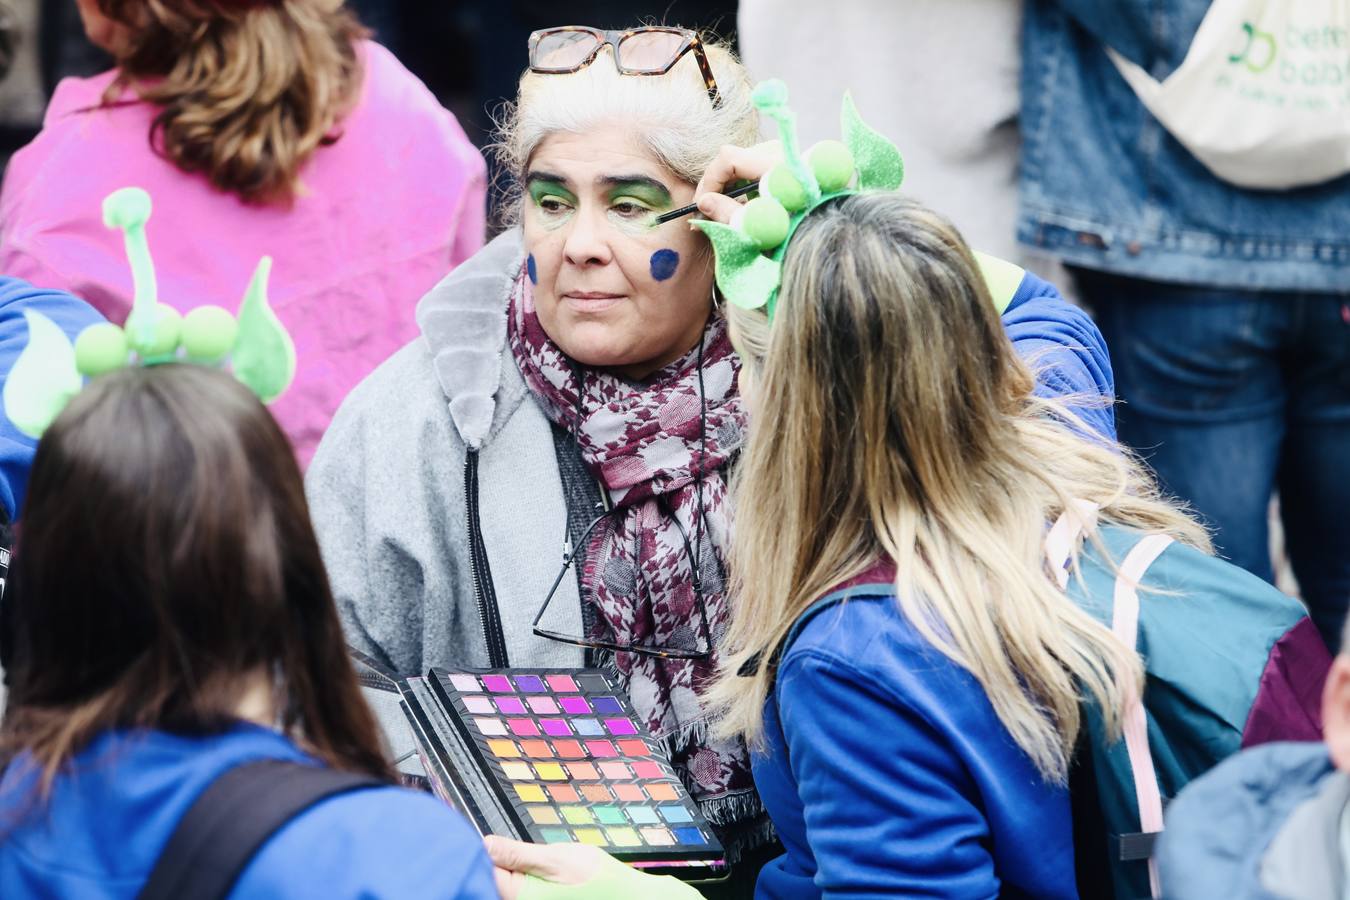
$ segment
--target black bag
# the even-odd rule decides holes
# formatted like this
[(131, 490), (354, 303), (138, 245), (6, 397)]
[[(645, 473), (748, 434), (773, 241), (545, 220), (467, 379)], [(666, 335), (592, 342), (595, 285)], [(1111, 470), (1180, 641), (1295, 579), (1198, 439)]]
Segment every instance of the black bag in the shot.
[(238, 765), (223, 773), (197, 798), (176, 826), (139, 896), (140, 900), (166, 900), (189, 897), (205, 900), (222, 900), (229, 894), (242, 871), (267, 840), (298, 815), (331, 796), (359, 789), (388, 786), (372, 776), (283, 760), (267, 759)]

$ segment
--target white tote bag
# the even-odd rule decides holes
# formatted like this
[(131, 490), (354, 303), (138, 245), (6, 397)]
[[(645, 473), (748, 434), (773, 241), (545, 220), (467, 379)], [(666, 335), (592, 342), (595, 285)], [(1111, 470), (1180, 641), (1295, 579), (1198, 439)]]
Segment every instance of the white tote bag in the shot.
[(1213, 0), (1182, 64), (1162, 83), (1108, 47), (1107, 53), (1137, 96), (1162, 125), (1219, 178), (1245, 188), (1283, 189), (1320, 183), (1350, 172), (1350, 0)]

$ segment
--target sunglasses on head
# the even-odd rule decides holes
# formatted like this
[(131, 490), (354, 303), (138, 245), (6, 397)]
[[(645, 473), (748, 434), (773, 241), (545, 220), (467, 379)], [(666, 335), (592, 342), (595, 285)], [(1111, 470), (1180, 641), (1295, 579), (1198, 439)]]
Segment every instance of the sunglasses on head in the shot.
[(541, 74), (571, 74), (591, 64), (604, 46), (611, 48), (617, 70), (624, 75), (661, 75), (667, 73), (685, 53), (693, 52), (713, 107), (721, 106), (721, 98), (706, 51), (698, 34), (687, 29), (659, 26), (648, 26), (619, 31), (597, 29), (584, 26), (562, 26), (533, 32), (528, 39), (530, 71)]

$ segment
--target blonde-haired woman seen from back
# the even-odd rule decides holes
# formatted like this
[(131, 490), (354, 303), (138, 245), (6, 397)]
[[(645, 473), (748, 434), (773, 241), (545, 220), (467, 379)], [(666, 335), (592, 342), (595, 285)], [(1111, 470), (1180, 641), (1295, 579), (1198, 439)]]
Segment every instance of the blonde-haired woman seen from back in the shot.
[(386, 49), (365, 39), (366, 32), (339, 0), (76, 0), (89, 38), (112, 54), (117, 68), (90, 79), (67, 78), (57, 87), (38, 138), (12, 158), (0, 197), (0, 270), (46, 288), (59, 288), (83, 297), (111, 320), (121, 323), (131, 307), (132, 284), (123, 260), (122, 237), (99, 222), (97, 200), (128, 184), (148, 189), (157, 207), (147, 230), (157, 253), (160, 294), (183, 311), (205, 302), (234, 307), (235, 296), (221, 296), (220, 286), (245, 284), (260, 255), (275, 256), (270, 293), (302, 359), (299, 380), (273, 410), (306, 463), (343, 396), (386, 356), (415, 335), (414, 305), (448, 270), (477, 250), (484, 240), (485, 164), (454, 118)]

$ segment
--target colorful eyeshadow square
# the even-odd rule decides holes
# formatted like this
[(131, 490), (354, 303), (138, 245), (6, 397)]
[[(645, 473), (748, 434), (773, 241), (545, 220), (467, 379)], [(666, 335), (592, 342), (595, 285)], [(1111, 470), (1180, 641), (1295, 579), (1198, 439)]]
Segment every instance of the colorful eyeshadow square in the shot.
[(693, 827), (678, 827), (673, 829), (675, 835), (680, 844), (691, 845), (706, 844), (707, 840), (699, 828)]
[(612, 697), (597, 697), (592, 700), (593, 707), (597, 713), (606, 714), (618, 714), (623, 712), (622, 706), (616, 698)]
[(660, 801), (673, 801), (679, 799), (674, 785), (667, 783), (660, 783), (650, 784), (645, 785), (645, 790), (653, 800)]
[(575, 789), (571, 785), (563, 784), (559, 785), (555, 784), (547, 787), (549, 793), (553, 800), (560, 803), (574, 803), (579, 802), (579, 797)]
[[(570, 830), (563, 828), (541, 828), (540, 833), (546, 843), (570, 843), (572, 839)], [(649, 837), (647, 843), (654, 843)]]
[(642, 790), (638, 785), (632, 784), (618, 784), (613, 786), (614, 792), (618, 799), (625, 802), (643, 802), (647, 799)]
[(578, 841), (582, 843), (597, 846), (606, 846), (608, 843), (600, 830), (595, 828), (578, 828), (574, 832)]
[(519, 698), (512, 697), (498, 697), (495, 702), (500, 712), (508, 714), (522, 714), (526, 712), (525, 707)]
[(452, 674), (450, 678), (452, 686), (458, 691), (463, 692), (476, 692), (482, 690), (478, 680), (475, 676), (467, 674)]
[(641, 825), (648, 824), (659, 824), (660, 821), (654, 808), (648, 806), (634, 805), (626, 808), (627, 815), (633, 823)]
[(561, 765), (557, 763), (537, 763), (534, 767), (540, 779), (544, 780), (559, 781), (564, 780), (566, 776)]
[(530, 693), (541, 693), (547, 690), (542, 679), (534, 675), (519, 675), (515, 677), (516, 686), (521, 692)]
[(507, 723), (514, 734), (527, 737), (539, 735), (539, 729), (534, 720), (528, 719), (508, 719)]
[(466, 708), (470, 713), (477, 714), (493, 714), (495, 711), (490, 698), (483, 696), (471, 696), (463, 698), (463, 702)]
[(513, 691), (509, 678), (503, 675), (485, 675), (482, 679), (484, 687), (489, 691), (495, 693), (509, 693)]
[(650, 749), (645, 742), (638, 740), (625, 740), (617, 742), (622, 753), (628, 756), (650, 756)]
[(584, 697), (578, 696), (567, 696), (559, 698), (559, 702), (565, 712), (572, 715), (584, 715), (590, 713), (591, 709), (588, 702)]
[(665, 774), (658, 763), (649, 761), (636, 761), (631, 764), (637, 777), (643, 779), (655, 779), (665, 777)]
[(666, 821), (672, 824), (678, 824), (692, 822), (692, 817), (686, 808), (680, 805), (666, 805), (659, 808), (662, 816)]
[(595, 674), (578, 674), (575, 679), (582, 690), (588, 693), (607, 693), (611, 690), (608, 683), (607, 679), (603, 676)]
[(605, 732), (597, 719), (591, 718), (578, 718), (573, 720), (572, 724), (577, 733), (581, 735), (603, 735)]
[(474, 722), (480, 733), (490, 736), (501, 736), (507, 733), (506, 727), (499, 719), (491, 718), (474, 718)]
[(585, 745), (590, 755), (597, 757), (611, 757), (617, 755), (613, 744), (609, 741), (597, 740), (587, 740)]
[(621, 781), (626, 780), (630, 777), (627, 765), (621, 762), (605, 762), (599, 764), (601, 770), (606, 778), (615, 781)]
[(552, 753), (547, 742), (540, 740), (522, 740), (519, 745), (526, 755), (532, 758), (552, 758)]
[(620, 827), (616, 828), (607, 828), (606, 832), (611, 842), (618, 846), (630, 846), (639, 845), (642, 843), (636, 830), (628, 827)]
[(565, 719), (542, 719), (540, 722), (543, 728), (544, 733), (553, 736), (568, 736), (572, 734), (571, 729)]
[(592, 807), (592, 812), (601, 824), (619, 825), (627, 823), (627, 819), (622, 810), (618, 806), (604, 805)]
[(528, 697), (527, 702), (530, 708), (534, 713), (544, 715), (550, 715), (558, 713), (559, 709), (558, 704), (550, 697), (546, 696)]
[[(594, 765), (588, 762), (575, 762), (566, 764), (566, 768), (574, 780), (599, 780), (600, 776)], [(558, 742), (561, 744), (566, 742)]]
[(578, 806), (568, 806), (560, 808), (564, 820), (570, 824), (577, 825), (588, 825), (593, 823), (594, 819), (589, 809)]
[(508, 779), (515, 781), (525, 781), (534, 779), (534, 775), (528, 764), (521, 762), (501, 762), (500, 765), (503, 772)]
[(580, 786), (581, 791), (586, 800), (592, 802), (610, 802), (613, 798), (608, 788), (601, 784), (588, 784)]
[(522, 801), (529, 803), (533, 802), (542, 803), (547, 802), (547, 798), (544, 793), (543, 789), (537, 785), (529, 784), (518, 784), (513, 786), (517, 794)]
[(558, 825), (561, 821), (556, 810), (551, 806), (543, 805), (545, 806), (529, 806), (527, 809), (532, 821), (537, 825)]
[(499, 758), (516, 758), (522, 756), (515, 743), (509, 740), (488, 740), (489, 751)]
[(634, 735), (638, 733), (634, 724), (629, 719), (605, 719), (604, 723), (610, 734), (617, 735)]
[(649, 827), (641, 829), (642, 836), (650, 846), (672, 846), (675, 842), (673, 837), (668, 829), (660, 827)]
[(559, 674), (560, 675), (550, 675), (546, 677), (547, 682), (554, 692), (563, 693), (574, 692), (578, 690), (577, 686), (571, 676)]
[(578, 741), (572, 740), (559, 740), (554, 742), (554, 748), (557, 756), (564, 758), (580, 758), (585, 756), (586, 754)]

